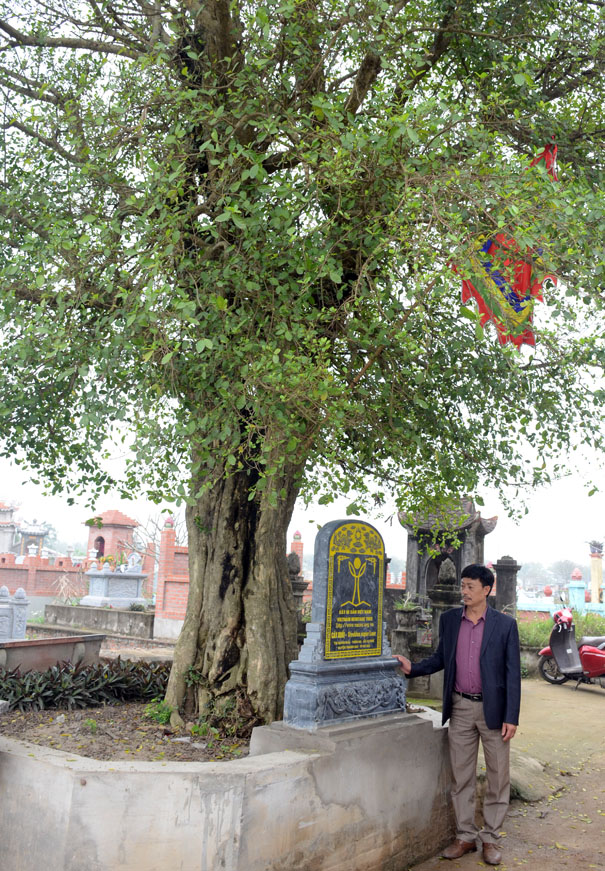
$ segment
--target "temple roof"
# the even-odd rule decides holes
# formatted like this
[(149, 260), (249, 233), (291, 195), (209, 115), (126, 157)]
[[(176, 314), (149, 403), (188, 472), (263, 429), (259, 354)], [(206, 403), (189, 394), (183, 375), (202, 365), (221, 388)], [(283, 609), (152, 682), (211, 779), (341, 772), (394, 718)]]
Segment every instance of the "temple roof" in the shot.
[(103, 527), (104, 526), (120, 526), (133, 528), (139, 526), (138, 522), (118, 510), (111, 509), (96, 516), (95, 520), (100, 520)]
[(428, 533), (434, 535), (442, 532), (455, 533), (467, 529), (475, 523), (479, 525), (485, 534), (491, 533), (497, 524), (497, 516), (490, 518), (482, 518), (480, 512), (476, 510), (472, 498), (464, 497), (459, 500), (459, 505), (442, 511), (429, 514), (425, 516), (402, 512), (397, 513), (400, 522), (411, 534)]
[(35, 520), (31, 523), (23, 522), (19, 525), (19, 530), (23, 535), (44, 536), (48, 534), (48, 528), (44, 525), (38, 524)]

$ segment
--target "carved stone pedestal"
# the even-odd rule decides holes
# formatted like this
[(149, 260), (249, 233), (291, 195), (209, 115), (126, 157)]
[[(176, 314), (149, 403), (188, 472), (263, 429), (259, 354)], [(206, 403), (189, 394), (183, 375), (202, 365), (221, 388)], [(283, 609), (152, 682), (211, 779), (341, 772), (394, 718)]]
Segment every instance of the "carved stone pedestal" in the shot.
[(383, 656), (377, 657), (357, 658), (353, 660), (327, 661), (320, 655), (323, 645), (322, 624), (307, 624), (307, 637), (298, 660), (290, 664), (291, 677), (286, 686), (284, 705), (284, 722), (291, 727), (312, 730), (324, 725), (350, 721), (385, 714), (405, 711), (405, 685), (398, 670), (399, 664), (390, 654), (388, 642), (383, 638)]
[(439, 625), (441, 614), (452, 608), (461, 606), (461, 595), (460, 588), (449, 585), (436, 585), (429, 593), (429, 597), (431, 601), (432, 631), (432, 644), (435, 650), (439, 641)]
[(29, 603), (23, 588), (18, 588), (12, 598), (7, 587), (3, 585), (0, 589), (0, 642), (12, 641), (25, 639), (26, 633), (27, 610)]

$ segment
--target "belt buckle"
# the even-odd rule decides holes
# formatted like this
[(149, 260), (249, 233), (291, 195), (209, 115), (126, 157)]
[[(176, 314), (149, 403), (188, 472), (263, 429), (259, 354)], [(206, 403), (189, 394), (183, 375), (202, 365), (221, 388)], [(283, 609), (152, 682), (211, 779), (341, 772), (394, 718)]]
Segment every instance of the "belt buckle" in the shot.
[(476, 702), (482, 701), (482, 693), (471, 694), (473, 693), (467, 693), (459, 692), (460, 696), (469, 700)]

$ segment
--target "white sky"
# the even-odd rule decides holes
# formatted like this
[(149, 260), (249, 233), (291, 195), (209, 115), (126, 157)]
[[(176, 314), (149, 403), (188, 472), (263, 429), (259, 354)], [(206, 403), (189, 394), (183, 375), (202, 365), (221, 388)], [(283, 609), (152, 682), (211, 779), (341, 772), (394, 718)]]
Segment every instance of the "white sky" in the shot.
[[(588, 540), (605, 538), (605, 492), (588, 497), (586, 484), (576, 475), (533, 493), (527, 503), (528, 513), (518, 525), (509, 519), (495, 495), (483, 491), (485, 505), (481, 510), (483, 518), (498, 515), (498, 526), (485, 540), (485, 560), (495, 561), (504, 555), (510, 555), (520, 562), (541, 562), (548, 566), (556, 560), (568, 559), (585, 566), (589, 561)], [(86, 542), (89, 530), (81, 524), (94, 513), (82, 503), (69, 507), (65, 496), (44, 496), (41, 487), (25, 482), (27, 474), (6, 460), (0, 460), (0, 501), (19, 504), (18, 516), (25, 520), (49, 521), (55, 528), (59, 539), (67, 543)], [(295, 509), (289, 532), (289, 542), (296, 530), (300, 531), (307, 553), (311, 550), (318, 526), (335, 519), (344, 519), (350, 498), (331, 506), (317, 506), (306, 509), (299, 503)], [(390, 523), (368, 512), (363, 518), (376, 526), (384, 538), (387, 552), (391, 556), (406, 557), (406, 533), (394, 517)], [(106, 495), (96, 507), (95, 514), (114, 507), (144, 523), (149, 516), (158, 514), (160, 509), (143, 499), (125, 501)], [(605, 470), (602, 484), (605, 491)]]
[[(485, 538), (485, 560), (494, 562), (504, 555), (513, 556), (518, 563), (541, 562), (547, 566), (558, 560), (570, 560), (584, 567), (590, 562), (588, 540), (605, 540), (605, 494), (587, 495), (588, 487), (576, 477), (560, 481), (547, 488), (534, 491), (527, 503), (528, 513), (518, 524), (508, 517), (495, 494), (482, 491), (485, 506), (480, 508), (483, 518), (498, 516), (497, 527)], [(317, 526), (334, 519), (345, 518), (345, 507), (349, 500), (342, 500), (340, 513), (334, 506), (304, 510), (302, 506), (295, 509), (290, 532), (300, 530), (305, 545), (310, 545), (316, 534)], [(390, 524), (368, 514), (363, 517), (378, 528), (384, 539), (389, 556), (406, 556), (407, 534), (394, 517)]]

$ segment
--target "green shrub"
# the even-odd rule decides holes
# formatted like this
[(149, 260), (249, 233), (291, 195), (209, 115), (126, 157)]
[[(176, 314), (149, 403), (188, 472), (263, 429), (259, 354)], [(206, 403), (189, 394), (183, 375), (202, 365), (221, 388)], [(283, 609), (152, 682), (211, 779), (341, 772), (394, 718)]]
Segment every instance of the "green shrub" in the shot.
[(574, 612), (574, 621), (576, 625), (576, 637), (578, 638), (583, 635), (596, 636), (600, 636), (605, 635), (605, 616), (590, 612), (583, 615)]
[(543, 620), (539, 618), (533, 618), (529, 621), (518, 622), (518, 628), (521, 647), (536, 647), (540, 648), (546, 646), (548, 643), (553, 623), (552, 620)]
[(9, 671), (0, 668), (0, 697), (9, 702), (9, 710), (17, 709), (21, 711), (50, 708), (82, 708), (131, 701), (142, 701), (164, 695), (171, 667), (170, 663), (158, 663), (136, 662), (118, 659), (111, 662), (87, 666), (59, 663), (43, 672), (29, 671), (21, 673), (19, 668)]
[(44, 614), (38, 614), (27, 618), (27, 624), (45, 624), (45, 618)]
[(162, 699), (158, 698), (154, 698), (145, 708), (145, 716), (153, 720), (161, 725), (165, 725), (169, 723), (172, 714), (173, 708)]

